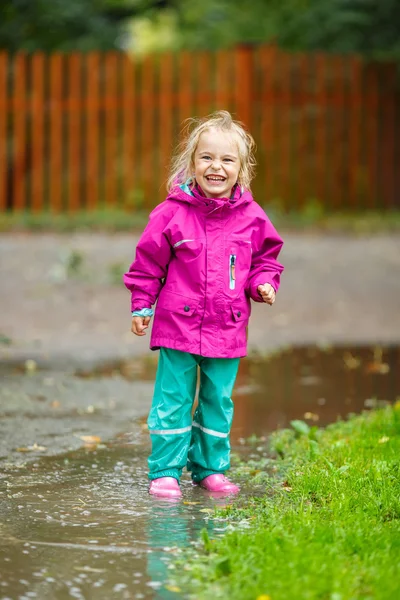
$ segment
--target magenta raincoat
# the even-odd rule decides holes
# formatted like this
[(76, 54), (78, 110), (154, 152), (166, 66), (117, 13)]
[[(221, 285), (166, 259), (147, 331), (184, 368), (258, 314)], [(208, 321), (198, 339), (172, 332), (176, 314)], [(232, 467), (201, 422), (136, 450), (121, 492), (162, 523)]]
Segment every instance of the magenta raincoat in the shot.
[(209, 199), (201, 195), (198, 190), (184, 186), (174, 188), (165, 201), (154, 209), (136, 248), (136, 257), (124, 279), (125, 286), (132, 292), (131, 311), (152, 307), (157, 301), (150, 343), (151, 350), (165, 347), (213, 358), (233, 358), (245, 356), (247, 351), (247, 327), (251, 310), (250, 298), (257, 302), (263, 302), (256, 288), (261, 284), (270, 283), (277, 292), (283, 267), (276, 261), (283, 242), (263, 210), (253, 199), (251, 193), (236, 187), (233, 199)]

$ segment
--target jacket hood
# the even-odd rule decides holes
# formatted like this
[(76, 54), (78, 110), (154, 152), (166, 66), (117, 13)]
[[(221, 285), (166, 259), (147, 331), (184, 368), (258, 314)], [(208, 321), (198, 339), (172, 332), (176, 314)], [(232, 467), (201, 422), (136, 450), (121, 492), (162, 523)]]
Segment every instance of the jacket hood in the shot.
[(232, 198), (208, 198), (204, 196), (201, 190), (198, 186), (189, 187), (188, 182), (184, 184), (176, 185), (169, 193), (166, 200), (171, 200), (193, 205), (208, 212), (213, 212), (220, 209), (225, 206), (229, 208), (235, 208), (242, 204), (246, 204), (253, 201), (253, 198), (251, 194), (248, 190), (244, 190), (238, 185), (236, 185)]

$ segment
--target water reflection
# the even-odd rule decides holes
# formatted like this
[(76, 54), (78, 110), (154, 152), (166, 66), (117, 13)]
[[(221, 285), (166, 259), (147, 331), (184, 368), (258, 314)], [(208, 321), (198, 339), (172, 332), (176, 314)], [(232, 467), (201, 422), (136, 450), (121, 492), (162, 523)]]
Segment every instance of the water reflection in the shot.
[(378, 347), (373, 348), (367, 347), (329, 347), (325, 348), (309, 347), (291, 348), (269, 357), (255, 357), (242, 361), (239, 372), (234, 394), (235, 412), (232, 435), (234, 441), (251, 434), (264, 435), (278, 428), (289, 426), (291, 419), (302, 419), (321, 426), (336, 421), (339, 417), (344, 418), (350, 413), (359, 413), (365, 408), (372, 408), (378, 400), (393, 402), (400, 394), (400, 347)]

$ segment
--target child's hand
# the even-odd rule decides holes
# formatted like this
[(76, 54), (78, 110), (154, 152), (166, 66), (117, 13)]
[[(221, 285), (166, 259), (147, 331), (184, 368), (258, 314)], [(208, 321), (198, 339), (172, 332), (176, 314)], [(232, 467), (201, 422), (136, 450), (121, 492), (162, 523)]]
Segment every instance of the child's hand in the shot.
[(137, 316), (132, 318), (132, 323), (131, 330), (135, 335), (142, 336), (146, 335), (145, 331), (144, 330), (148, 328), (151, 318), (152, 317), (141, 317)]
[(261, 295), (264, 302), (269, 304), (270, 305), (274, 304), (276, 294), (274, 288), (268, 283), (267, 283), (263, 285), (259, 285), (257, 289), (260, 295)]

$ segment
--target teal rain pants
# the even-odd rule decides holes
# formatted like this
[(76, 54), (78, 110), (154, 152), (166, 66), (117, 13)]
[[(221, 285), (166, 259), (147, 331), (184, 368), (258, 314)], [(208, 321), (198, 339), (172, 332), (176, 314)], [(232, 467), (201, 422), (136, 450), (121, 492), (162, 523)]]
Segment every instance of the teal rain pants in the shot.
[[(152, 451), (148, 461), (149, 467), (149, 479), (170, 476), (179, 480), (184, 465), (192, 474), (192, 479), (197, 482), (210, 474), (223, 473), (230, 467), (230, 444), (229, 435), (233, 417), (233, 403), (231, 396), (239, 365), (239, 358), (206, 358), (202, 356), (161, 347), (152, 404), (148, 419), (148, 425), (152, 446)], [(192, 421), (192, 409), (196, 393), (198, 366), (200, 370), (199, 402)]]

